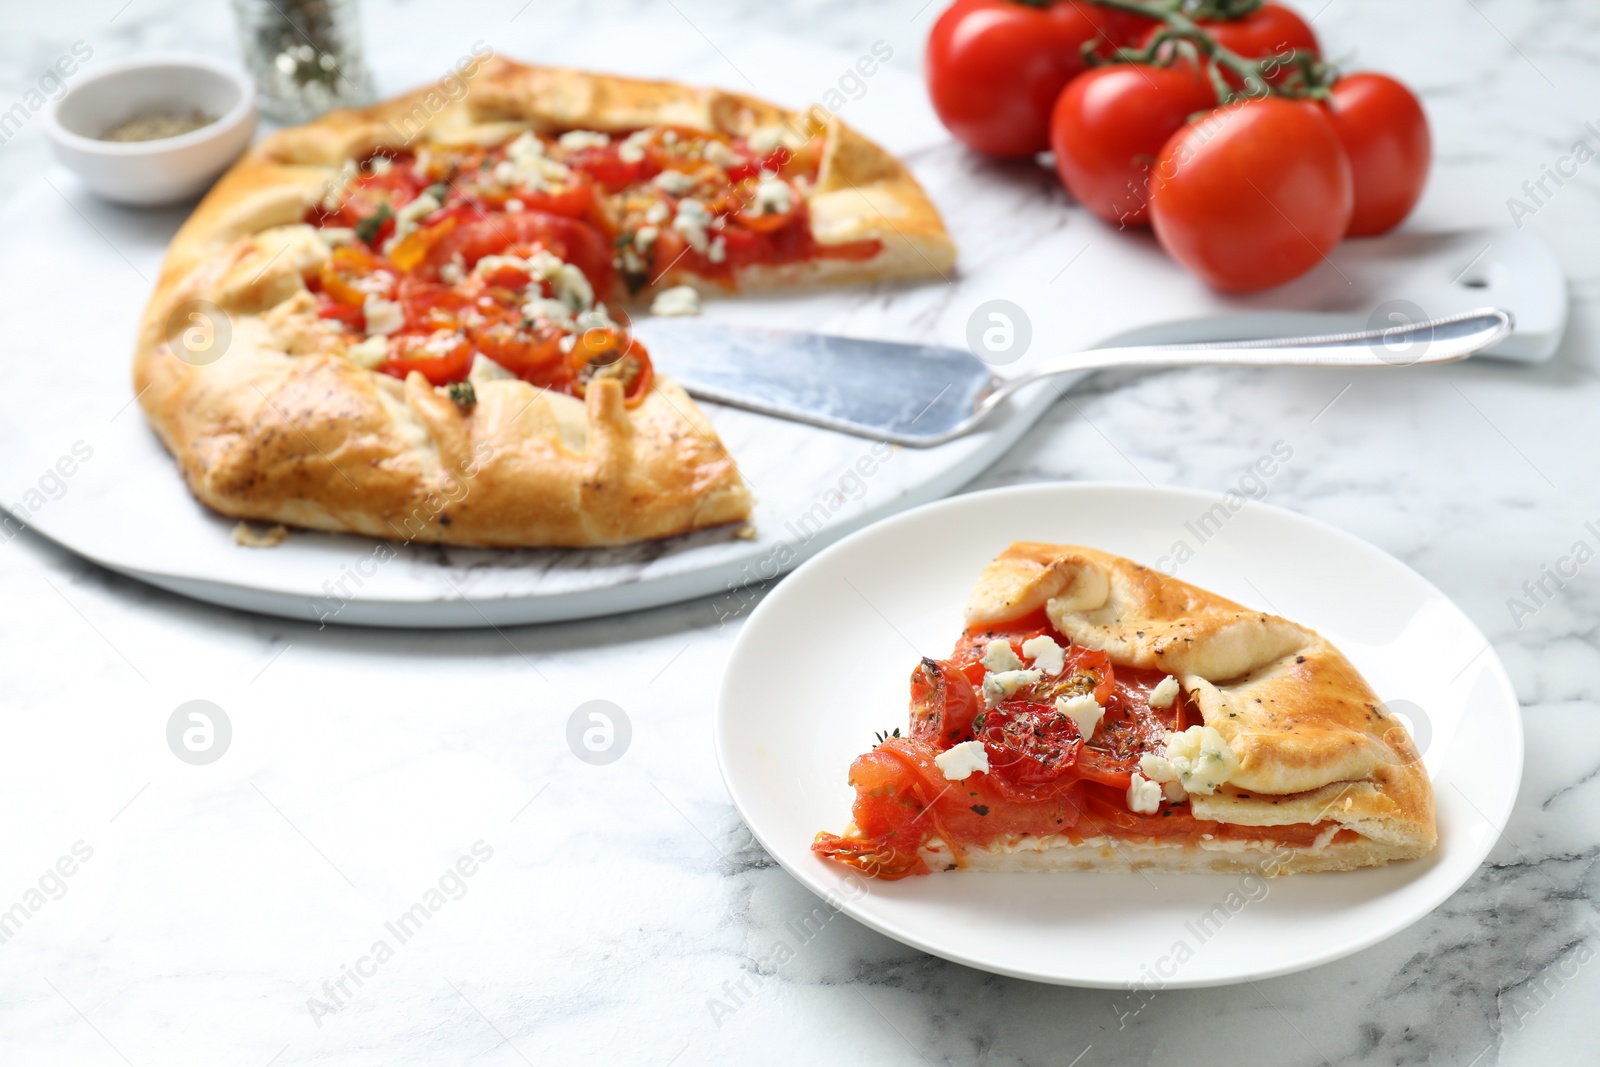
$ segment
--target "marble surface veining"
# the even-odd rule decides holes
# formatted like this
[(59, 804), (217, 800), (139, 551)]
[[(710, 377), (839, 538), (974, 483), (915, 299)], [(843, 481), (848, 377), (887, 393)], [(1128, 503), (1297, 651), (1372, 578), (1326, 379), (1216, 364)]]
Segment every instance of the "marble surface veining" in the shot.
[[(1034, 985), (942, 962), (836, 916), (803, 939), (794, 930), (817, 903), (756, 847), (729, 804), (709, 745), (712, 690), (738, 627), (703, 601), (623, 617), (500, 632), (404, 633), (318, 628), (203, 607), (106, 573), (25, 532), (0, 544), (0, 820), (0, 913), (21, 901), (28, 918), (0, 940), (0, 1063), (13, 1064), (977, 1063), (997, 1064), (1526, 1064), (1583, 1061), (1599, 1043), (1595, 856), (1600, 853), (1598, 564), (1529, 592), (1600, 520), (1593, 475), (1600, 284), (1600, 171), (1591, 163), (1532, 203), (1525, 191), (1600, 119), (1600, 8), (1573, 0), (1317, 0), (1304, 6), (1332, 54), (1400, 75), (1423, 92), (1433, 122), (1438, 163), (1418, 226), (1504, 225), (1518, 196), (1570, 275), (1573, 322), (1556, 359), (1538, 368), (1483, 363), (1353, 380), (1338, 373), (1203, 370), (1100, 377), (1050, 414), (972, 487), (1087, 478), (1223, 490), (1275, 439), (1293, 440), (1296, 457), (1272, 483), (1270, 501), (1329, 521), (1394, 553), (1454, 597), (1494, 643), (1524, 704), (1528, 756), (1519, 804), (1484, 868), (1433, 914), (1379, 946), (1305, 973), (1228, 988), (1163, 993), (1133, 1016), (1119, 994)], [(938, 5), (673, 1), (670, 5), (493, 0), (471, 14), (504, 21), (507, 52), (582, 18), (680, 17), (690, 31), (672, 45), (716, 50), (757, 29), (856, 53), (882, 37), (912, 63)], [(0, 43), (0, 112), (18, 102), (74, 40), (92, 43), (96, 63), (147, 50), (234, 48), (225, 4), (162, 0), (8, 3)], [(395, 0), (364, 5), (372, 50), (461, 31), (462, 4)], [(607, 767), (580, 763), (562, 736), (569, 712), (591, 698), (615, 701), (633, 723), (627, 754)], [(234, 733), (224, 757), (201, 769), (175, 759), (164, 734), (174, 708), (196, 698), (224, 708)], [(14, 190), (48, 162), (37, 117), (0, 145), (0, 195)], [(974, 263), (1056, 236), (997, 229)], [(757, 966), (783, 938), (795, 951), (776, 969)]]

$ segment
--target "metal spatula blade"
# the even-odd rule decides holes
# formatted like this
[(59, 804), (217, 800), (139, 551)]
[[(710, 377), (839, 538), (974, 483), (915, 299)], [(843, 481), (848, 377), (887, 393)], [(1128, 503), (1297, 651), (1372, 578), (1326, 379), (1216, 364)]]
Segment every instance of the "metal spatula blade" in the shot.
[(1220, 364), (1271, 366), (1405, 366), (1461, 360), (1496, 345), (1513, 330), (1509, 311), (1488, 309), (1379, 330), (1245, 341), (1097, 349), (1045, 358), (1021, 375), (1003, 379), (972, 353), (959, 349), (722, 324), (696, 319), (645, 319), (633, 325), (659, 369), (697, 397), (816, 426), (914, 447), (938, 445), (971, 431), (1020, 388), (1059, 374), (1114, 367)]
[(783, 330), (724, 325), (699, 319), (654, 319), (636, 321), (632, 328), (648, 348), (655, 365), (696, 397), (843, 432), (894, 440), (945, 433), (972, 414), (982, 395), (994, 386), (992, 368), (965, 350)]

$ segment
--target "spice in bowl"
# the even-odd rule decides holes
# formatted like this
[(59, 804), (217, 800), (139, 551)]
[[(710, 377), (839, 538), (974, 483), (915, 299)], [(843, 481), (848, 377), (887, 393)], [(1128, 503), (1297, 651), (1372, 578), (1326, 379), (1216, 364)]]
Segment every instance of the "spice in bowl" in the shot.
[(213, 123), (215, 119), (194, 108), (186, 112), (156, 112), (138, 115), (119, 123), (100, 136), (100, 140), (115, 142), (143, 142), (169, 138), (195, 131)]

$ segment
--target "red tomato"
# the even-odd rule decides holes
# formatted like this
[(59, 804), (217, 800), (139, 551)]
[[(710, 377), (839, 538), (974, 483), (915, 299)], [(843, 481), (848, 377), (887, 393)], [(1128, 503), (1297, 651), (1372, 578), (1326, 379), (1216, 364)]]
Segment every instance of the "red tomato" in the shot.
[(1211, 109), (1216, 105), (1216, 92), (1188, 66), (1166, 68), (1135, 64), (1120, 64), (1096, 69), (1073, 80), (1062, 93), (1054, 109), (1051, 128), (1051, 144), (1058, 173), (1064, 185), (1081, 204), (1105, 220), (1122, 225), (1148, 225), (1149, 170), (1165, 143), (1196, 112)]
[(1285, 282), (1315, 267), (1344, 235), (1351, 217), (1353, 198), (1350, 164), (1322, 105), (1275, 97), (1247, 101), (1218, 110), (1178, 132), (1166, 145), (1154, 169), (1151, 219), (1158, 241), (1172, 257), (1218, 290), (1252, 292)]
[(1000, 157), (1027, 157), (1048, 148), (1051, 107), (1067, 82), (1086, 69), (1080, 48), (1098, 37), (1115, 46), (1133, 41), (1150, 22), (1143, 18), (1073, 0), (1038, 7), (1012, 0), (958, 0), (939, 17), (930, 35), (925, 60), (931, 101), (942, 122), (958, 139), (977, 151)]
[(1417, 98), (1400, 82), (1379, 73), (1358, 73), (1341, 78), (1332, 85), (1330, 107), (1332, 124), (1350, 160), (1354, 194), (1354, 207), (1347, 234), (1353, 237), (1382, 234), (1402, 222), (1422, 194), (1431, 162), (1431, 142), (1427, 119)]

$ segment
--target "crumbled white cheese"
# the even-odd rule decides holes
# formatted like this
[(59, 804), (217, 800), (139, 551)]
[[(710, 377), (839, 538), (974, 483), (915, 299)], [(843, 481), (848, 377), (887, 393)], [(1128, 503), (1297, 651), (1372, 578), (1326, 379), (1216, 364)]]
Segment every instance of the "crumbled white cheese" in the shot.
[(1227, 781), (1239, 767), (1239, 760), (1220, 733), (1211, 726), (1194, 726), (1180, 733), (1168, 734), (1165, 740), (1165, 755), (1177, 772), (1179, 780), (1188, 792), (1210, 794)]
[(662, 135), (661, 139), (663, 144), (668, 145), (676, 144), (679, 138), (675, 131), (668, 129)]
[(1149, 753), (1140, 757), (1140, 770), (1149, 780), (1161, 783), (1177, 780), (1178, 772), (1167, 758), (1159, 754)]
[(441, 328), (432, 333), (422, 345), (420, 349), (430, 357), (442, 357), (451, 353), (465, 338), (463, 334), (456, 330)]
[(404, 325), (404, 310), (398, 302), (389, 301), (375, 295), (368, 295), (364, 301), (363, 306), (366, 322), (366, 332), (368, 336), (385, 336), (398, 330)]
[(756, 128), (746, 138), (749, 148), (759, 156), (765, 157), (781, 146), (796, 148), (803, 144), (804, 139), (796, 132), (780, 124), (773, 124)]
[(701, 301), (698, 293), (692, 286), (682, 285), (663, 290), (655, 296), (650, 308), (651, 314), (666, 316), (689, 316), (701, 314)]
[(472, 274), (479, 277), (485, 277), (503, 268), (509, 268), (525, 271), (532, 276), (534, 272), (528, 260), (512, 255), (503, 255), (491, 254), (483, 256), (475, 263)]
[(1035, 670), (1014, 670), (986, 674), (982, 684), (982, 694), (986, 704), (991, 707), (1009, 698), (1020, 690), (1037, 684), (1041, 678), (1040, 672)]
[(336, 247), (351, 244), (356, 240), (353, 228), (337, 227), (326, 227), (314, 231), (324, 243), (331, 247)]
[(776, 125), (769, 125), (752, 131), (747, 138), (747, 143), (750, 149), (758, 155), (765, 156), (769, 154), (782, 143), (783, 131), (781, 127)]
[(1105, 713), (1104, 709), (1095, 699), (1092, 694), (1081, 694), (1069, 697), (1057, 697), (1054, 709), (1070, 718), (1076, 723), (1081, 737), (1086, 741), (1092, 738)]
[(575, 318), (575, 328), (581, 332), (591, 329), (615, 329), (619, 328), (618, 324), (611, 318), (604, 304), (600, 303), (593, 308), (580, 312)]
[(703, 254), (709, 251), (710, 241), (707, 231), (713, 218), (705, 205), (693, 198), (681, 200), (677, 207), (677, 214), (672, 224), (673, 229), (682, 234), (692, 248)]
[(524, 131), (506, 145), (506, 157), (511, 160), (519, 162), (542, 157), (546, 154), (543, 142), (530, 131)]
[(754, 195), (753, 207), (757, 214), (786, 214), (792, 209), (794, 202), (793, 189), (779, 177), (763, 176), (758, 183)]
[(1147, 780), (1136, 771), (1131, 777), (1131, 782), (1126, 795), (1128, 809), (1134, 813), (1145, 814), (1154, 814), (1160, 810), (1162, 795), (1161, 787), (1156, 783)]
[(374, 175), (381, 177), (388, 175), (392, 171), (393, 162), (389, 157), (383, 156), (375, 156), (369, 162), (369, 168)]
[(645, 225), (634, 232), (633, 245), (641, 254), (648, 254), (658, 238), (660, 232), (655, 225)]
[(368, 369), (375, 369), (388, 358), (388, 342), (384, 336), (372, 336), (348, 347), (345, 353), (345, 358), (358, 366)]
[(653, 225), (659, 225), (667, 221), (671, 214), (671, 209), (665, 201), (657, 201), (651, 205), (645, 214), (645, 221)]
[(1163, 709), (1171, 706), (1179, 691), (1179, 684), (1173, 676), (1168, 675), (1151, 690), (1148, 699), (1149, 707)]
[(593, 307), (594, 295), (592, 287), (588, 280), (577, 267), (567, 264), (546, 250), (539, 250), (527, 259), (529, 271), (535, 278), (549, 282), (556, 298), (564, 303), (574, 313)]
[(525, 261), (530, 272), (535, 278), (546, 279), (554, 276), (566, 263), (546, 249), (540, 248), (527, 257)]
[(440, 267), (440, 274), (441, 280), (448, 284), (454, 285), (463, 282), (466, 276), (464, 257), (458, 252), (453, 254), (452, 259)]
[(530, 300), (521, 307), (521, 314), (526, 318), (533, 321), (546, 319), (564, 326), (570, 326), (574, 323), (572, 311), (564, 302), (540, 296)]
[(505, 211), (509, 213), (521, 213), (525, 208), (525, 204), (521, 199), (512, 197), (506, 200), (504, 204)]
[(561, 148), (574, 151), (589, 148), (602, 148), (610, 145), (610, 138), (606, 133), (584, 130), (572, 130), (562, 134), (557, 140)]
[(425, 192), (412, 201), (401, 207), (394, 213), (395, 227), (391, 236), (384, 244), (384, 250), (387, 254), (406, 236), (417, 229), (419, 220), (437, 210), (442, 206), (440, 201), (430, 194)]
[(388, 296), (393, 290), (396, 282), (396, 277), (392, 272), (380, 269), (371, 272), (352, 281), (352, 287), (368, 295)]
[(548, 279), (553, 287), (556, 297), (575, 311), (581, 311), (592, 306), (594, 301), (594, 294), (591, 284), (581, 270), (574, 266), (564, 264), (556, 274)]
[(645, 157), (645, 150), (650, 141), (651, 133), (647, 128), (630, 134), (621, 144), (618, 149), (618, 157), (624, 164), (634, 164), (642, 161)]
[(706, 142), (702, 154), (704, 159), (720, 167), (725, 168), (736, 166), (741, 162), (740, 157), (725, 144), (715, 139)]
[(561, 182), (571, 177), (571, 170), (564, 165), (546, 156), (544, 143), (530, 132), (525, 131), (506, 146), (506, 158), (494, 167), (493, 176), (498, 183), (509, 186), (520, 185), (536, 191), (546, 189), (553, 183)]
[(1002, 672), (1024, 669), (1024, 663), (1016, 654), (1008, 640), (997, 639), (989, 641), (986, 645), (981, 661), (986, 669), (993, 672)]
[(988, 772), (989, 766), (987, 754), (982, 742), (973, 740), (960, 743), (935, 756), (935, 762), (947, 780), (956, 781), (966, 780), (973, 772)]
[(1022, 653), (1033, 661), (1033, 665), (1047, 676), (1053, 677), (1061, 674), (1065, 666), (1065, 651), (1057, 642), (1048, 636), (1041, 634), (1030, 639), (1021, 646)]
[(696, 183), (694, 177), (682, 171), (670, 170), (664, 170), (653, 179), (653, 184), (659, 188), (674, 196), (685, 196), (695, 187)]
[(1187, 799), (1187, 792), (1179, 779), (1179, 772), (1168, 759), (1163, 756), (1151, 753), (1140, 757), (1140, 769), (1146, 778), (1161, 785), (1162, 791), (1168, 801), (1177, 803)]
[(726, 241), (724, 237), (718, 236), (711, 243), (706, 253), (708, 261), (712, 263), (723, 263), (726, 258)]
[(440, 201), (430, 193), (425, 192), (399, 209), (395, 214), (397, 227), (409, 224), (413, 229), (418, 220), (437, 210), (442, 206)]
[(514, 379), (516, 376), (498, 363), (479, 353), (475, 357), (474, 362), (468, 377), (475, 385), (480, 385), (490, 381)]

